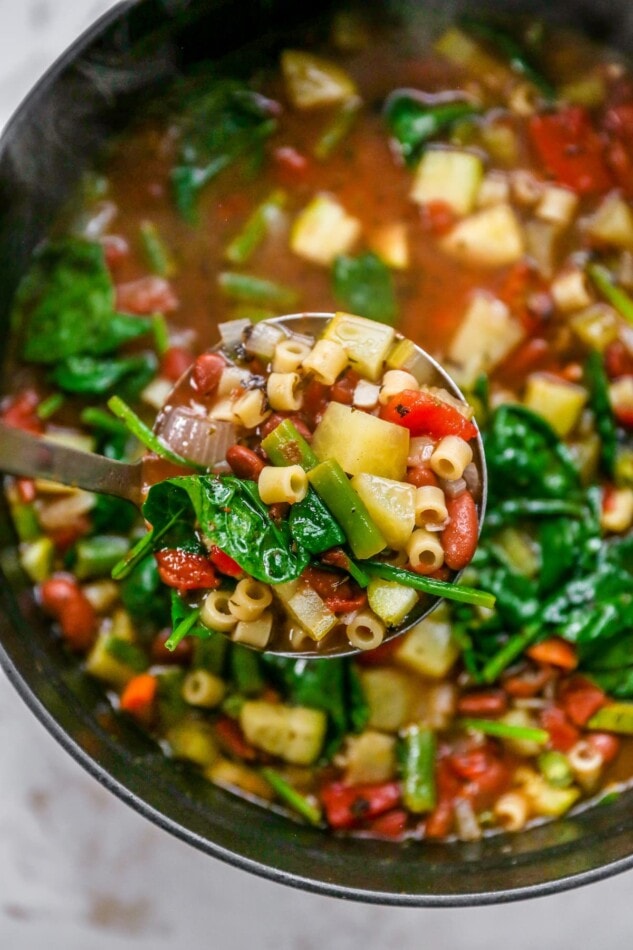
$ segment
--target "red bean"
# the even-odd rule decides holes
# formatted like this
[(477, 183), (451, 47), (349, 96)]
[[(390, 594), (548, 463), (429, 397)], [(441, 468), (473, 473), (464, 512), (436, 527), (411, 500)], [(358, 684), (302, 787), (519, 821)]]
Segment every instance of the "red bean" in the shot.
[(204, 353), (197, 358), (192, 369), (192, 380), (197, 390), (204, 395), (208, 395), (215, 391), (219, 383), (223, 371), (226, 365), (224, 360), (219, 354), (213, 353)]
[(460, 697), (457, 704), (457, 709), (459, 714), (465, 716), (488, 716), (501, 715), (507, 711), (508, 705), (508, 699), (506, 694), (500, 690), (488, 690), (468, 693)]
[(453, 570), (460, 570), (468, 564), (474, 555), (478, 539), (478, 516), (475, 504), (470, 493), (465, 492), (459, 496), (447, 500), (447, 508), (450, 521), (442, 533), (441, 539), (445, 554), (445, 563)]
[(167, 349), (162, 358), (161, 363), (161, 372), (169, 381), (176, 382), (184, 373), (192, 363), (193, 357), (189, 350), (181, 347), (174, 346)]
[(620, 747), (620, 741), (618, 737), (609, 733), (597, 732), (593, 732), (586, 735), (586, 740), (592, 749), (599, 753), (602, 757), (605, 763), (611, 762), (618, 754)]
[(265, 464), (254, 451), (244, 446), (238, 445), (233, 445), (228, 450), (226, 454), (226, 459), (232, 470), (237, 477), (244, 479), (257, 480)]
[(416, 487), (431, 486), (438, 486), (438, 479), (431, 469), (425, 465), (417, 465), (407, 470), (406, 481)]
[(59, 622), (64, 639), (71, 648), (85, 652), (93, 644), (97, 629), (97, 619), (96, 612), (75, 580), (65, 575), (56, 575), (43, 582), (40, 588), (40, 598), (43, 609)]

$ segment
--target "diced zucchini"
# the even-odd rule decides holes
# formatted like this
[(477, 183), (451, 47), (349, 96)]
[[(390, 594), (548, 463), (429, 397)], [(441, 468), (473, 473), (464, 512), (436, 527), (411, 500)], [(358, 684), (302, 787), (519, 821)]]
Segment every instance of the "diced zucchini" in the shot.
[(338, 342), (346, 350), (350, 362), (360, 375), (375, 382), (382, 376), (383, 366), (395, 338), (395, 332), (391, 327), (353, 314), (338, 312), (328, 325), (323, 338)]
[(397, 583), (383, 580), (373, 577), (368, 586), (367, 591), (369, 605), (375, 614), (388, 626), (398, 626), (416, 605), (419, 599), (415, 590)]
[(476, 205), (477, 195), (483, 176), (483, 163), (480, 157), (471, 152), (448, 149), (429, 149), (424, 154), (416, 170), (411, 193), (412, 200), (421, 205), (436, 201), (441, 201), (449, 206), (457, 215), (465, 215), (470, 213)]
[(291, 581), (286, 583), (274, 585), (273, 590), (293, 618), (315, 641), (321, 640), (338, 622), (336, 615), (328, 608), (323, 600), (311, 586), (299, 581)]
[(576, 425), (588, 398), (588, 392), (584, 387), (566, 381), (546, 373), (533, 373), (528, 376), (524, 399), (524, 403), (526, 407), (545, 418), (559, 436), (564, 437), (569, 434)]
[(109, 642), (112, 638), (109, 633), (101, 633), (97, 639), (86, 659), (85, 668), (87, 672), (108, 685), (118, 688), (122, 688), (136, 675), (136, 671), (131, 667), (117, 659), (112, 655), (109, 649)]
[(606, 95), (606, 86), (605, 77), (596, 71), (564, 85), (559, 90), (559, 98), (561, 102), (584, 106), (590, 109), (594, 109), (601, 105)]
[(281, 57), (281, 66), (288, 97), (294, 107), (301, 110), (315, 109), (343, 102), (356, 94), (356, 86), (351, 77), (338, 65), (322, 57), (301, 50), (283, 50)]
[(460, 379), (465, 388), (470, 388), (482, 373), (488, 373), (498, 365), (525, 337), (525, 330), (520, 321), (512, 316), (507, 306), (499, 300), (482, 291), (474, 295), (449, 348), (448, 357), (460, 370)]
[(580, 796), (580, 789), (575, 786), (564, 788), (556, 788), (551, 785), (539, 774), (529, 769), (523, 769), (519, 771), (522, 776), (521, 788), (529, 800), (532, 811), (535, 815), (554, 818), (562, 816), (573, 806)]
[(422, 620), (405, 635), (394, 655), (396, 662), (424, 676), (440, 679), (448, 673), (456, 661), (460, 651), (453, 637), (451, 624), (444, 613), (436, 613)]
[(619, 318), (613, 307), (605, 303), (596, 303), (574, 314), (570, 319), (570, 326), (578, 338), (589, 348), (603, 352), (609, 344), (615, 341), (619, 334)]
[(620, 734), (633, 735), (633, 703), (629, 702), (616, 702), (603, 707), (596, 712), (591, 718), (588, 723), (590, 729), (606, 730), (615, 732)]
[(625, 200), (616, 193), (612, 193), (605, 198), (596, 211), (586, 222), (586, 231), (594, 239), (619, 248), (628, 249), (633, 249), (633, 212)]
[(242, 707), (240, 714), (240, 725), (248, 742), (256, 747), (281, 758), (288, 762), (299, 765), (308, 765), (315, 761), (321, 751), (327, 726), (327, 717), (323, 711), (305, 707), (292, 707), (278, 703), (262, 701), (247, 701)]
[(364, 473), (401, 481), (405, 476), (409, 447), (409, 432), (405, 428), (333, 401), (327, 407), (313, 435), (312, 448), (319, 460), (335, 459), (349, 475)]
[(213, 731), (211, 725), (205, 721), (192, 718), (185, 718), (167, 730), (166, 738), (174, 757), (192, 762), (203, 767), (209, 767), (218, 757), (218, 750)]
[(52, 569), (54, 554), (54, 546), (52, 540), (48, 537), (43, 536), (31, 541), (20, 544), (20, 564), (32, 582), (36, 584), (41, 583), (49, 577)]
[(434, 372), (432, 366), (424, 355), (411, 340), (407, 339), (397, 341), (387, 356), (386, 365), (388, 369), (399, 369), (411, 373), (416, 379), (420, 385), (429, 383)]
[(352, 477), (352, 486), (363, 501), (372, 519), (383, 535), (389, 547), (398, 550), (403, 550), (415, 526), (415, 490), (413, 486), (406, 483), (369, 474), (365, 470)]
[(352, 785), (362, 783), (378, 783), (387, 781), (393, 778), (396, 773), (395, 737), (372, 730), (368, 730), (357, 736), (352, 736), (348, 738), (345, 750), (346, 767), (345, 774), (345, 782)]
[(325, 266), (330, 266), (336, 257), (349, 252), (361, 234), (361, 224), (359, 220), (348, 214), (336, 199), (326, 194), (319, 194), (300, 212), (293, 224), (290, 237), (290, 247), (295, 254), (311, 262)]
[(396, 270), (406, 270), (409, 265), (410, 258), (406, 224), (402, 222), (390, 222), (382, 225), (372, 230), (368, 240), (369, 246), (386, 265)]
[(477, 267), (500, 267), (514, 263), (521, 259), (526, 248), (520, 224), (512, 208), (506, 204), (497, 204), (482, 210), (462, 220), (439, 242), (444, 252), (465, 264)]
[(219, 756), (205, 771), (205, 777), (216, 784), (233, 788), (238, 788), (249, 794), (265, 800), (273, 800), (275, 796), (271, 787), (257, 771), (239, 762), (233, 761)]
[(392, 668), (380, 668), (361, 669), (360, 675), (363, 692), (369, 708), (368, 727), (386, 732), (396, 732), (409, 721), (411, 705), (413, 699), (410, 679), (403, 672)]

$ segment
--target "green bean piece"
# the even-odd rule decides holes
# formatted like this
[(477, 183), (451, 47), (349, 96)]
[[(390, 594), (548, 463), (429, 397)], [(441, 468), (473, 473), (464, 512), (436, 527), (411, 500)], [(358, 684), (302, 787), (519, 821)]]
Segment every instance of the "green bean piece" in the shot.
[(363, 559), (373, 556), (386, 547), (386, 542), (380, 531), (372, 520), (363, 502), (351, 485), (340, 464), (333, 459), (328, 459), (310, 470), (308, 476), (310, 483), (332, 514), (342, 529), (355, 557)]
[(170, 636), (165, 642), (164, 647), (170, 651), (174, 651), (178, 645), (190, 632), (199, 620), (200, 609), (194, 609), (177, 624)]
[(547, 498), (540, 499), (518, 498), (499, 502), (492, 511), (487, 513), (486, 522), (487, 529), (498, 527), (510, 522), (526, 518), (548, 518), (560, 516), (566, 516), (572, 518), (584, 519), (587, 513), (586, 507), (581, 504), (563, 499)]
[(230, 664), (232, 679), (238, 692), (246, 696), (259, 695), (266, 686), (261, 670), (258, 656), (255, 651), (239, 644), (233, 644), (230, 656)]
[(144, 672), (148, 666), (148, 659), (146, 653), (141, 648), (130, 642), (119, 637), (111, 636), (105, 641), (104, 648), (108, 654), (121, 663), (128, 667), (136, 673)]
[(587, 268), (587, 272), (596, 287), (603, 297), (627, 320), (633, 323), (633, 299), (623, 290), (614, 284), (613, 280), (609, 271), (603, 265), (597, 264), (589, 264)]
[(492, 594), (469, 587), (445, 581), (436, 580), (383, 562), (370, 560), (362, 565), (362, 569), (370, 576), (380, 577), (385, 580), (392, 581), (414, 588), (428, 594), (463, 603), (490, 608), (494, 607), (496, 599)]
[(565, 788), (572, 784), (574, 777), (571, 767), (567, 758), (562, 752), (555, 750), (547, 750), (539, 755), (537, 761), (539, 769), (547, 781), (552, 787), (559, 788)]
[(487, 661), (480, 674), (480, 681), (486, 683), (493, 683), (507, 667), (525, 651), (539, 636), (541, 632), (541, 624), (533, 624), (509, 638), (502, 648)]
[(171, 462), (204, 473), (207, 469), (188, 460), (169, 449), (121, 398), (115, 395), (109, 399), (107, 405), (116, 417), (124, 421), (128, 430), (149, 450)]
[(549, 739), (549, 733), (543, 729), (521, 726), (501, 721), (475, 718), (463, 718), (458, 721), (459, 726), (466, 730), (473, 730), (494, 737), (529, 741), (541, 744), (547, 743)]
[(116, 436), (127, 436), (129, 433), (127, 426), (122, 422), (114, 417), (109, 413), (97, 407), (88, 407), (82, 410), (80, 417), (80, 421), (85, 425)]
[(536, 87), (546, 100), (552, 101), (556, 99), (556, 90), (546, 77), (533, 65), (527, 53), (519, 42), (503, 30), (475, 17), (466, 15), (460, 18), (460, 23), (467, 32), (489, 43), (504, 56), (513, 71), (523, 76)]
[(260, 772), (280, 799), (288, 805), (309, 823), (316, 826), (320, 825), (322, 821), (322, 813), (320, 807), (312, 802), (305, 796), (300, 793), (291, 785), (275, 770), (269, 767), (263, 767)]
[(169, 331), (166, 319), (162, 313), (154, 313), (152, 316), (154, 343), (156, 351), (159, 356), (163, 356), (170, 347), (170, 342)]
[(51, 394), (38, 405), (37, 410), (37, 416), (44, 421), (52, 417), (63, 405), (65, 401), (65, 397), (60, 393), (56, 392)]
[(331, 156), (351, 130), (362, 108), (362, 100), (356, 95), (346, 100), (337, 111), (331, 122), (321, 134), (313, 149), (313, 156), (320, 161), (325, 161)]
[(592, 716), (587, 725), (591, 729), (605, 730), (627, 735), (633, 735), (633, 703), (617, 702), (603, 707)]
[(220, 289), (225, 296), (231, 299), (263, 306), (278, 307), (282, 309), (290, 308), (297, 303), (299, 295), (293, 288), (261, 278), (246, 274), (226, 271), (218, 274), (218, 281)]
[(40, 527), (36, 511), (33, 505), (20, 502), (11, 503), (11, 516), (17, 536), (21, 542), (27, 542), (35, 540), (42, 535), (42, 531)]
[(618, 442), (617, 433), (617, 427), (609, 397), (609, 381), (605, 370), (603, 357), (598, 351), (592, 351), (587, 358), (585, 366), (585, 375), (590, 391), (590, 403), (595, 415), (595, 423), (601, 442), (601, 454), (604, 467), (609, 474), (613, 475), (616, 462)]
[(227, 246), (224, 257), (232, 264), (239, 265), (247, 263), (258, 246), (263, 242), (276, 215), (286, 205), (287, 195), (283, 190), (275, 190), (260, 204), (256, 208), (247, 220), (242, 229)]
[(129, 542), (127, 538), (117, 535), (97, 535), (91, 537), (83, 538), (78, 541), (76, 547), (76, 560), (73, 566), (73, 572), (81, 580), (108, 576), (114, 567), (129, 550)]
[(241, 713), (242, 708), (247, 701), (246, 697), (237, 693), (232, 693), (224, 699), (221, 705), (221, 709), (224, 714), (234, 719), (238, 719)]
[(148, 265), (151, 271), (159, 276), (167, 278), (174, 276), (176, 269), (175, 261), (170, 251), (154, 223), (146, 220), (140, 224), (140, 233), (142, 248)]
[(297, 464), (307, 471), (312, 469), (319, 464), (318, 459), (305, 439), (300, 434), (290, 419), (285, 419), (262, 441), (261, 445), (273, 465), (286, 466)]
[(412, 726), (406, 730), (399, 740), (397, 748), (398, 761), (401, 775), (403, 800), (406, 807), (416, 815), (433, 810), (437, 800), (435, 777), (436, 751), (436, 737), (431, 730), (417, 726)]

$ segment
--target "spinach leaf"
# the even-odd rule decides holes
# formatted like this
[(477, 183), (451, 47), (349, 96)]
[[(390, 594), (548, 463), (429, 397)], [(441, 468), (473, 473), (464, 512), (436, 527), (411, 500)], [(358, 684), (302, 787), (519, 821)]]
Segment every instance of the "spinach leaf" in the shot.
[(465, 100), (434, 102), (422, 95), (406, 89), (394, 91), (387, 100), (385, 107), (385, 115), (389, 129), (398, 144), (403, 158), (408, 165), (415, 164), (426, 143), (431, 139), (450, 128), (453, 123), (459, 120), (476, 114), (479, 110), (477, 106)]
[(69, 238), (47, 244), (40, 252), (17, 292), (14, 317), (24, 328), (23, 356), (26, 361), (51, 364), (79, 354), (100, 355), (112, 352), (125, 343), (150, 330), (152, 325), (151, 318), (116, 313), (115, 308), (115, 292), (100, 245), (75, 238)]
[(150, 554), (139, 562), (121, 584), (121, 597), (123, 604), (133, 618), (138, 620), (151, 619), (160, 624), (165, 624), (169, 616), (169, 605), (168, 592), (161, 582), (154, 556)]
[(329, 511), (314, 490), (310, 488), (305, 498), (301, 501), (292, 505), (288, 521), (291, 534), (297, 544), (307, 550), (310, 554), (317, 555), (331, 548), (345, 544), (346, 539), (342, 530)]
[(585, 366), (585, 376), (590, 392), (590, 403), (595, 415), (596, 428), (601, 440), (601, 459), (606, 473), (613, 476), (617, 453), (617, 427), (609, 399), (608, 379), (604, 367), (603, 359), (600, 353), (593, 351), (587, 359)]
[(335, 259), (332, 274), (333, 292), (338, 305), (345, 310), (362, 315), (367, 318), (392, 325), (397, 317), (397, 307), (393, 279), (390, 269), (374, 254), (369, 252), (355, 258), (341, 255)]
[(241, 157), (253, 159), (262, 151), (264, 142), (277, 128), (275, 117), (276, 105), (250, 89), (240, 81), (227, 79), (208, 79), (185, 90), (184, 111), (180, 116), (181, 137), (178, 161), (171, 173), (172, 190), (177, 208), (187, 221), (195, 224), (197, 199), (201, 190), (222, 171)]
[(115, 531), (122, 534), (128, 534), (137, 519), (137, 510), (134, 504), (124, 499), (114, 497), (101, 494), (97, 494), (90, 515), (93, 533), (98, 534), (107, 531)]
[(268, 510), (259, 497), (256, 484), (228, 476), (186, 476), (169, 479), (153, 486), (143, 507), (143, 513), (156, 532), (162, 525), (181, 511), (183, 516), (177, 522), (178, 533), (183, 533), (182, 540), (174, 544), (174, 528), (169, 529), (163, 546), (182, 546), (186, 543), (196, 543), (196, 524), (206, 543), (217, 545), (238, 563), (248, 574), (265, 583), (276, 584), (295, 579), (302, 573), (309, 560), (309, 555), (304, 549), (294, 544), (287, 523), (278, 525), (270, 518)]
[(121, 394), (120, 384), (125, 379), (128, 398), (138, 394), (150, 381), (156, 372), (157, 362), (155, 355), (149, 352), (141, 355), (122, 358), (98, 359), (88, 355), (72, 355), (57, 364), (51, 374), (52, 381), (61, 389), (68, 392), (90, 395), (104, 395), (117, 386), (117, 392)]

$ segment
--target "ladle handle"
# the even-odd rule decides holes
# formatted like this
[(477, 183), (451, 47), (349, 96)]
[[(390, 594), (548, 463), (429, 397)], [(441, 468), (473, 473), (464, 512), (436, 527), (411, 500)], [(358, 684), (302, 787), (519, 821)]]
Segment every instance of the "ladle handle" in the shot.
[(0, 470), (12, 475), (46, 479), (70, 486), (124, 498), (139, 506), (141, 499), (141, 463), (125, 463), (63, 445), (6, 425), (0, 421)]

